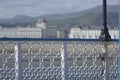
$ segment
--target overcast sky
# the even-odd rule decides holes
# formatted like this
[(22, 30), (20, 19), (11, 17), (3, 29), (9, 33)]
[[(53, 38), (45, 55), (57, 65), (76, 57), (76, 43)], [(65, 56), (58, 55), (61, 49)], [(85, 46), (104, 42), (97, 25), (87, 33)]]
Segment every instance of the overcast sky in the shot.
[[(66, 13), (79, 11), (93, 7), (100, 5), (102, 5), (102, 0), (0, 0), (0, 19), (3, 18), (9, 18), (13, 17), (17, 15), (24, 15), (35, 16), (39, 16), (45, 14), (60, 13)], [(119, 0), (107, 0), (109, 5), (113, 5), (118, 4)]]

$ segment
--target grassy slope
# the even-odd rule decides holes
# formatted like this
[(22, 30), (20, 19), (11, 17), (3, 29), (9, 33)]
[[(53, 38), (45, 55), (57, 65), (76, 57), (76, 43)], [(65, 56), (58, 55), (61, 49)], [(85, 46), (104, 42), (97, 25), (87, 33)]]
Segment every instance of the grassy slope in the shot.
[[(55, 24), (60, 25), (66, 24), (67, 26), (67, 24), (70, 25), (75, 25), (73, 24), (80, 25), (85, 25), (83, 24), (92, 26), (95, 25), (102, 25), (102, 14), (100, 13), (95, 12), (93, 13), (89, 13), (85, 15), (79, 17), (71, 18), (59, 19), (51, 20), (47, 21), (49, 22), (49, 25), (57, 25)], [(118, 22), (118, 14), (117, 13), (109, 12), (108, 15), (108, 24), (111, 26), (117, 26)]]

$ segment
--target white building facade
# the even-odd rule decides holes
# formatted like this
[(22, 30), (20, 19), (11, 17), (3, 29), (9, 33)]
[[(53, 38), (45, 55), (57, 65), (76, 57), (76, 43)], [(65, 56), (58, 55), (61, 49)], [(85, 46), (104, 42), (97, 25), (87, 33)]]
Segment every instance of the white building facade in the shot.
[(18, 38), (16, 37), (23, 38), (41, 38), (42, 36), (42, 29), (40, 28), (8, 28), (10, 29), (1, 28), (0, 31), (0, 37), (7, 37)]
[[(101, 31), (102, 30), (85, 30), (81, 29), (78, 27), (79, 28), (75, 27), (77, 28), (72, 28), (70, 29), (69, 38), (84, 38), (97, 39), (99, 38)], [(119, 31), (116, 29), (112, 30), (109, 30), (109, 32), (111, 36), (112, 39), (118, 39), (119, 37)]]
[(60, 32), (56, 29), (51, 29), (47, 28), (47, 21), (44, 19), (39, 19), (37, 22), (35, 27), (31, 27), (27, 26), (29, 27), (24, 27), (18, 26), (14, 28), (0, 28), (0, 37), (2, 37), (3, 39), (3, 37), (18, 38), (58, 38), (59, 34), (57, 33)]
[[(0, 37), (2, 38), (6, 37), (15, 38), (85, 38), (98, 39), (100, 35), (101, 30), (95, 30), (89, 29), (91, 30), (87, 29), (82, 29), (78, 27), (71, 28), (69, 33), (67, 33), (63, 30), (59, 30), (56, 28), (48, 28), (47, 25), (47, 21), (44, 19), (39, 19), (37, 22), (35, 27), (28, 27), (30, 26), (26, 27), (22, 27), (20, 26), (13, 28), (4, 28), (0, 27)], [(119, 37), (119, 33), (117, 29), (113, 29), (115, 30), (109, 30), (109, 32), (111, 36), (111, 38), (116, 39), (120, 38)]]

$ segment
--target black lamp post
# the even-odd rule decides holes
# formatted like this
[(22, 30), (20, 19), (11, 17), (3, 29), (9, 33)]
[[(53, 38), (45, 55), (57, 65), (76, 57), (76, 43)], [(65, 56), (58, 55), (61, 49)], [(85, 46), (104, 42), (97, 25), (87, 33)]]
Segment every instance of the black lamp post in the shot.
[(103, 79), (101, 80), (108, 80), (108, 42), (111, 41), (111, 37), (108, 30), (107, 25), (107, 1), (105, 0), (103, 0), (103, 24), (104, 28), (102, 30), (101, 28), (101, 33), (99, 39), (100, 39), (104, 42), (103, 47), (103, 53), (100, 54), (101, 60), (102, 60), (103, 68), (102, 73)]
[(111, 37), (108, 30), (107, 25), (107, 1), (105, 0), (103, 0), (103, 24), (104, 28), (102, 30), (101, 28), (101, 33), (99, 37), (99, 39), (100, 39), (105, 42), (107, 42), (111, 41)]

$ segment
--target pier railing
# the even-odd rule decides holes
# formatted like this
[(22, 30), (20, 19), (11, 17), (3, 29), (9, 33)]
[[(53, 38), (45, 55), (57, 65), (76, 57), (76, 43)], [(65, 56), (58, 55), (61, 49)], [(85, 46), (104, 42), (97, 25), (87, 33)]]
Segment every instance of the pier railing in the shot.
[(99, 54), (103, 54), (104, 46), (103, 42), (97, 39), (50, 39), (26, 38), (1, 38), (0, 41), (0, 80), (103, 80), (104, 76), (104, 75), (108, 75), (107, 80), (118, 80), (118, 41), (119, 40), (115, 39), (108, 43), (108, 50), (107, 73), (104, 73), (105, 69), (102, 60), (104, 57)]

